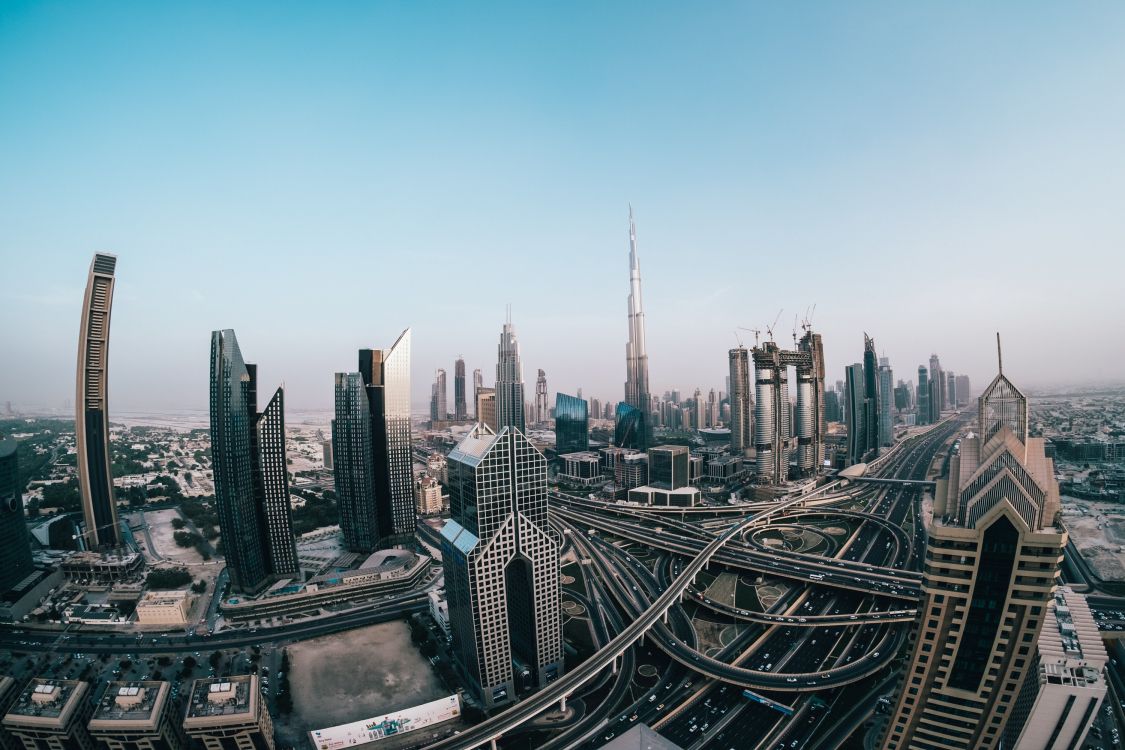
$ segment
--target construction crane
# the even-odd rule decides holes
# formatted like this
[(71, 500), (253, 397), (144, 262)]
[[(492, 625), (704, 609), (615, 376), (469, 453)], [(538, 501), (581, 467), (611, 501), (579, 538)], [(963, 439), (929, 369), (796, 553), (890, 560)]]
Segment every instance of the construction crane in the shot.
[(772, 325), (767, 327), (766, 330), (769, 336), (770, 342), (774, 341), (774, 331), (782, 313), (783, 311), (783, 307), (779, 312), (775, 318)]
[[(739, 326), (739, 330), (749, 331), (753, 333), (755, 337), (755, 348), (757, 348), (759, 344), (760, 329), (756, 328), (748, 328)], [(741, 339), (740, 344), (741, 346)]]

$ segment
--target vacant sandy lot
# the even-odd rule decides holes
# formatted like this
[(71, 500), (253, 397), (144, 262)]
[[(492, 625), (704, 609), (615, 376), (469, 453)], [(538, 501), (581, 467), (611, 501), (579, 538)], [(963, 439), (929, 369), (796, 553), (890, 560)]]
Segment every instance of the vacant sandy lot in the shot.
[(1082, 555), (1102, 579), (1113, 581), (1125, 581), (1125, 552), (1119, 552), (1125, 545), (1125, 513), (1120, 505), (1087, 501), (1063, 496), (1063, 522)]
[(194, 548), (182, 548), (177, 546), (173, 537), (175, 530), (172, 526), (172, 519), (181, 517), (178, 511), (174, 509), (165, 509), (154, 511), (149, 511), (144, 514), (149, 526), (149, 531), (157, 553), (167, 560), (185, 563), (202, 563), (202, 558)]
[(304, 731), (355, 721), (437, 699), (447, 694), (427, 661), (411, 643), (409, 628), (405, 622), (393, 621), (343, 633), (305, 641), (288, 648), (291, 664), (291, 686), (294, 703), (293, 724), (303, 724)]

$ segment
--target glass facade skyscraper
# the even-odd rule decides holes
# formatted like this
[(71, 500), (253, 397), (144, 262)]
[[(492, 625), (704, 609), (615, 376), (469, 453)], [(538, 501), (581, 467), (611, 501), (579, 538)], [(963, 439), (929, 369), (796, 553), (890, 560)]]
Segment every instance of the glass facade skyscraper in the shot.
[(514, 662), (527, 667), (535, 684), (542, 687), (561, 676), (564, 666), (560, 604), (559, 544), (548, 525), (547, 478), (546, 459), (517, 428), (505, 427), (498, 434), (478, 423), (448, 456), (451, 518), (442, 529), (442, 549), (454, 662), (486, 710), (515, 700), (517, 685)]
[(643, 415), (638, 408), (625, 402), (617, 402), (615, 413), (615, 424), (614, 445), (623, 448), (632, 448), (640, 443), (638, 435), (644, 428)]
[(25, 521), (22, 499), (22, 483), (19, 478), (17, 441), (10, 439), (0, 440), (0, 594), (4, 593), (32, 572), (33, 564), (29, 535)]
[(560, 455), (589, 450), (589, 428), (588, 405), (585, 400), (561, 393), (556, 393), (555, 416), (556, 452)]
[(888, 447), (894, 444), (894, 435), (893, 430), (895, 402), (893, 371), (889, 364), (889, 360), (885, 357), (879, 359), (878, 378), (879, 382), (878, 397), (879, 401), (878, 422), (878, 431), (879, 445)]
[(79, 489), (85, 521), (85, 544), (92, 548), (113, 548), (122, 544), (111, 471), (112, 459), (109, 436), (108, 401), (108, 354), (110, 322), (115, 276), (116, 255), (97, 253), (91, 263), (83, 303), (78, 350), (75, 409), (76, 413), (75, 427)]
[(406, 543), (413, 537), (416, 519), (411, 455), (410, 382), (411, 330), (406, 329), (390, 349), (363, 349), (359, 351), (359, 372), (335, 374), (335, 418), (333, 422), (334, 469), (341, 526), (347, 549), (357, 552), (371, 552), (382, 547)]
[(213, 331), (211, 342), (210, 413), (212, 461), (216, 502), (227, 565), (234, 589), (245, 592), (257, 592), (273, 581), (299, 573), (292, 529), (286, 465), (282, 389), (277, 389), (265, 413), (257, 413), (257, 385), (256, 366), (244, 362), (233, 330)]
[(861, 362), (846, 367), (845, 391), (847, 430), (847, 451), (846, 462), (848, 466), (863, 462), (867, 451), (866, 418), (864, 392), (864, 368)]
[(466, 386), (466, 374), (465, 363), (463, 359), (459, 357), (455, 363), (454, 385), (455, 397), (454, 418), (459, 421), (464, 421), (467, 417)]
[(513, 325), (510, 320), (504, 324), (498, 347), (498, 361), (496, 369), (495, 397), (497, 426), (500, 430), (506, 427), (513, 427), (523, 432), (525, 428), (524, 387), (518, 340), (515, 334)]

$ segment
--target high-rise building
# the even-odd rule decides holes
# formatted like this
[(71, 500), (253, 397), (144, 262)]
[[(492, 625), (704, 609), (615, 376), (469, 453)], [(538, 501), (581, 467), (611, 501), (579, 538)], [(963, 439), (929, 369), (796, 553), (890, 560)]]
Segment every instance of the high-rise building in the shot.
[(879, 400), (878, 423), (878, 442), (880, 446), (892, 446), (894, 442), (893, 426), (894, 422), (895, 398), (893, 383), (893, 371), (889, 364), (889, 360), (884, 357), (879, 360), (878, 376), (879, 382), (878, 396)]
[[(597, 419), (601, 418), (602, 412), (602, 404), (600, 400), (594, 397), (591, 397), (586, 401), (588, 405), (588, 414), (590, 418)], [(557, 403), (556, 405), (556, 411), (557, 409)]]
[(864, 433), (866, 441), (865, 454), (873, 457), (877, 454), (880, 443), (880, 423), (879, 408), (880, 404), (879, 389), (879, 378), (874, 341), (864, 333), (865, 342), (863, 363), (864, 369)]
[[(932, 354), (929, 361), (929, 372), (931, 388), (931, 419), (932, 423), (940, 422), (940, 415), (947, 407), (947, 400), (945, 391), (946, 383), (944, 372), (937, 354)], [(937, 399), (933, 398), (936, 393)]]
[(636, 434), (644, 429), (643, 416), (639, 409), (623, 401), (617, 403), (614, 416), (615, 424), (614, 445), (618, 447), (629, 447), (637, 444)]
[[(473, 370), (473, 383), (474, 409), (476, 409), (476, 404), (477, 398), (483, 386), (483, 377), (481, 369), (478, 368)], [(478, 422), (480, 420), (479, 413), (475, 413)]]
[(916, 424), (921, 425), (926, 425), (931, 423), (930, 395), (930, 387), (928, 377), (928, 371), (926, 366), (920, 365), (918, 368), (918, 387), (916, 397)]
[(408, 542), (414, 534), (416, 517), (411, 447), (410, 386), (411, 330), (407, 328), (389, 349), (360, 349), (358, 373), (337, 373), (335, 380), (335, 418), (333, 422), (335, 477), (341, 528), (347, 549), (357, 552), (372, 552), (379, 548)]
[(232, 675), (228, 676), (196, 679), (192, 684), (183, 728), (188, 737), (200, 742), (205, 750), (275, 750), (273, 724), (264, 697), (259, 688), (258, 675)]
[(455, 394), (454, 418), (458, 421), (464, 421), (467, 417), (466, 388), (466, 376), (465, 363), (463, 358), (459, 357), (455, 362), (454, 390)]
[(629, 209), (630, 293), (628, 297), (628, 340), (626, 348), (627, 375), (625, 385), (625, 403), (633, 407), (633, 411), (618, 411), (618, 415), (623, 415), (636, 423), (623, 431), (619, 425), (615, 433), (625, 436), (629, 441), (626, 445), (618, 442), (618, 446), (644, 450), (651, 444), (651, 410), (647, 353), (645, 341), (645, 328), (635, 224), (631, 205)]
[(555, 418), (556, 452), (560, 455), (589, 450), (589, 421), (586, 401), (563, 393), (556, 393)]
[(89, 548), (110, 548), (121, 546), (121, 536), (112, 480), (112, 456), (109, 435), (108, 400), (108, 354), (111, 312), (115, 277), (116, 256), (100, 253), (94, 255), (89, 272), (83, 303), (79, 340), (75, 406), (76, 412), (75, 432), (79, 489), (85, 520), (85, 542)]
[(434, 383), (432, 384), (431, 395), (430, 418), (432, 423), (444, 421), (448, 418), (447, 405), (446, 372), (443, 368), (438, 368), (435, 373)]
[(688, 486), (689, 482), (689, 459), (690, 451), (687, 446), (679, 445), (663, 445), (653, 447), (648, 450), (648, 484), (663, 489), (676, 489)]
[(504, 324), (498, 347), (498, 362), (496, 368), (495, 400), (497, 425), (501, 430), (505, 427), (514, 427), (522, 433), (525, 429), (524, 392), (523, 374), (518, 342), (510, 319)]
[(825, 417), (828, 422), (843, 422), (843, 412), (838, 393), (834, 389), (825, 393)]
[(897, 411), (905, 411), (911, 408), (911, 394), (910, 389), (906, 383), (900, 379), (894, 390), (894, 409)]
[(210, 405), (211, 450), (216, 502), (226, 561), (233, 587), (244, 592), (258, 591), (272, 581), (299, 573), (291, 519), (286, 462), (282, 388), (278, 388), (266, 409), (258, 413), (256, 365), (244, 363), (233, 329), (213, 331), (211, 339)]
[(6, 592), (32, 572), (33, 564), (29, 536), (25, 520), (22, 498), (22, 483), (19, 476), (17, 441), (3, 438), (0, 442), (0, 594)]
[(90, 685), (84, 681), (43, 678), (33, 678), (23, 688), (2, 718), (3, 727), (26, 750), (95, 750), (96, 744), (89, 734), (87, 723), (92, 711), (88, 696)]
[(477, 421), (488, 426), (495, 431), (497, 424), (496, 393), (494, 388), (488, 388), (480, 387), (477, 392), (477, 403), (476, 407)]
[(951, 408), (955, 408), (958, 404), (958, 395), (956, 389), (956, 376), (952, 371), (948, 371), (945, 373), (946, 379), (946, 393), (948, 405)]
[(958, 401), (958, 405), (964, 405), (968, 404), (971, 397), (970, 386), (970, 378), (966, 375), (956, 375), (956, 392)]
[(532, 685), (543, 687), (561, 675), (564, 667), (560, 605), (559, 545), (548, 525), (547, 478), (546, 458), (515, 428), (504, 426), (498, 434), (478, 423), (448, 456), (451, 518), (442, 529), (442, 547), (454, 660), (472, 690), (487, 709), (513, 700), (525, 670)]
[(730, 410), (731, 450), (735, 455), (747, 455), (753, 446), (752, 417), (753, 400), (751, 394), (749, 357), (748, 350), (741, 346), (729, 351)]
[(867, 440), (866, 431), (867, 425), (864, 390), (864, 367), (862, 363), (856, 363), (847, 367), (845, 371), (845, 389), (847, 409), (847, 441), (846, 464), (851, 465), (864, 462), (867, 452)]
[(884, 749), (991, 750), (998, 747), (1008, 721), (1019, 711), (1017, 699), (1026, 678), (1035, 679), (1037, 643), (1054, 597), (1067, 534), (1060, 524), (1060, 498), (1051, 458), (1046, 457), (1043, 438), (1027, 436), (1027, 398), (1003, 375), (1002, 367), (978, 401), (978, 430), (961, 438), (960, 449), (949, 457), (949, 477), (937, 483), (922, 583), (923, 598), (912, 655), (892, 718), (884, 736)]
[(1004, 734), (1004, 746), (1019, 750), (1062, 750), (1085, 747), (1084, 740), (1107, 693), (1105, 670), (1108, 657), (1098, 624), (1091, 612), (1085, 596), (1065, 587), (1058, 590), (1049, 606), (1037, 643), (1037, 654), (1034, 667), (1025, 680)]
[[(754, 440), (756, 452), (756, 471), (759, 482), (773, 484), (784, 482), (788, 477), (791, 446), (794, 436), (797, 443), (797, 471), (800, 476), (813, 476), (823, 464), (825, 426), (824, 366), (822, 338), (806, 326), (806, 332), (799, 342), (796, 351), (781, 350), (772, 339), (754, 348), (751, 354), (755, 369)], [(790, 401), (788, 387), (788, 370), (791, 366), (796, 368), (797, 392), (796, 408)], [(792, 430), (795, 422), (796, 436)]]
[(110, 681), (105, 687), (96, 704), (88, 726), (90, 735), (110, 750), (187, 750), (186, 738), (183, 734), (178, 708), (171, 698), (171, 683), (164, 681)]
[(544, 424), (548, 422), (550, 418), (550, 407), (548, 401), (548, 396), (546, 375), (544, 370), (539, 369), (536, 386), (535, 417), (536, 424)]

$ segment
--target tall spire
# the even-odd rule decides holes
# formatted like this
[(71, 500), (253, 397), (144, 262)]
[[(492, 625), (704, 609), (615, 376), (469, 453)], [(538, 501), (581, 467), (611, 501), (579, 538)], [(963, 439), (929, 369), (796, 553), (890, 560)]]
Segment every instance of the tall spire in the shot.
[(628, 302), (629, 335), (626, 350), (627, 377), (625, 385), (625, 402), (639, 411), (639, 423), (636, 430), (628, 432), (634, 436), (629, 446), (645, 450), (652, 440), (648, 427), (650, 419), (650, 401), (644, 319), (639, 261), (637, 249), (635, 221), (631, 204), (629, 210), (630, 287)]
[(1002, 366), (1002, 356), (1001, 347), (1000, 336), (999, 332), (996, 333), (997, 343), (998, 365), (998, 370), (999, 374), (1003, 375)]

